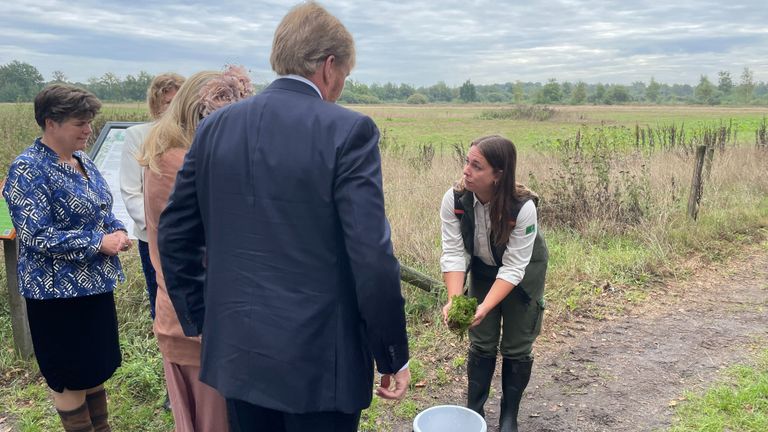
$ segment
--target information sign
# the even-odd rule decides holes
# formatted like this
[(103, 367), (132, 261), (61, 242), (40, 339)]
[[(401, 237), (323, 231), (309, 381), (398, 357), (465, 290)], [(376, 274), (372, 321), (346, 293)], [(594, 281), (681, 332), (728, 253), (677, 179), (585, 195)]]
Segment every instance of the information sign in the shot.
[(109, 186), (113, 197), (113, 212), (116, 217), (123, 222), (128, 232), (129, 238), (134, 239), (133, 230), (134, 223), (128, 212), (121, 195), (119, 178), (121, 157), (125, 138), (125, 131), (128, 127), (140, 124), (140, 122), (107, 122), (102, 129), (96, 141), (89, 151), (89, 156), (94, 162)]
[[(15, 238), (15, 230), (13, 226), (8, 207), (7, 203), (2, 195), (0, 195), (0, 239), (5, 240), (11, 240)], [(0, 191), (5, 183), (4, 179), (0, 181)]]

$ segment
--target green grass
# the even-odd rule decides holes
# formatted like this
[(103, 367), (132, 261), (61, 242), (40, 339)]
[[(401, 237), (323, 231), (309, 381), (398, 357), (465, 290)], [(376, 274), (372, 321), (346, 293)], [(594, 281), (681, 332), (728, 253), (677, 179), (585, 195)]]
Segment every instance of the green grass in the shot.
[[(732, 107), (609, 106), (556, 106), (557, 114), (548, 121), (526, 120), (484, 120), (477, 118), (490, 107), (481, 105), (430, 105), (417, 107), (405, 105), (358, 105), (351, 108), (369, 115), (375, 120), (380, 129), (384, 129), (399, 143), (409, 147), (433, 143), (439, 150), (450, 151), (453, 144), (458, 143), (466, 145), (477, 137), (490, 134), (500, 134), (510, 138), (520, 149), (531, 148), (550, 140), (572, 137), (582, 125), (594, 126), (602, 124), (624, 126), (634, 130), (636, 124), (652, 127), (674, 123), (689, 126), (716, 123), (733, 119), (740, 143), (754, 143), (754, 132), (762, 118), (768, 111), (763, 107), (736, 108)], [(503, 106), (492, 106), (491, 109), (503, 109)]]
[(725, 379), (701, 393), (689, 392), (685, 394), (685, 402), (680, 403), (676, 410), (674, 423), (669, 432), (715, 432), (728, 431), (751, 432), (763, 432), (768, 430), (768, 350), (764, 350), (754, 365), (739, 365), (728, 370), (725, 375)]

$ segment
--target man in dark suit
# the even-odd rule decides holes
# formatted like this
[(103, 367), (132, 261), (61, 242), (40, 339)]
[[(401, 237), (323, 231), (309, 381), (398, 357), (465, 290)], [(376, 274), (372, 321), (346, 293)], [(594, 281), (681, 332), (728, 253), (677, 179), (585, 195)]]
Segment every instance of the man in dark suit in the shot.
[(374, 361), (382, 377), (377, 393), (383, 398), (402, 399), (410, 379), (404, 303), (400, 290), (398, 263), (393, 254), (388, 221), (385, 216), (377, 129), (371, 118), (335, 105), (355, 60), (354, 41), (344, 26), (318, 4), (311, 2), (292, 8), (276, 30), (270, 63), (280, 77), (259, 95), (217, 111), (201, 122), (159, 226), (159, 248), (168, 291), (186, 335), (203, 337), (201, 380), (217, 389), (226, 398), (232, 431), (356, 431), (361, 410), (370, 405), (373, 383)]

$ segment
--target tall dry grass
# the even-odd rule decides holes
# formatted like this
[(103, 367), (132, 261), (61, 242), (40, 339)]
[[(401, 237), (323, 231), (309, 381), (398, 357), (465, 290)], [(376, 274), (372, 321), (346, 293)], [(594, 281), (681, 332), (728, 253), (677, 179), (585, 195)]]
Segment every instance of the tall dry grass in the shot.
[[(559, 320), (573, 313), (593, 313), (592, 308), (604, 295), (607, 286), (612, 293), (642, 289), (645, 282), (664, 276), (680, 274), (678, 264), (692, 254), (704, 255), (727, 246), (729, 240), (738, 244), (742, 237), (768, 226), (768, 152), (750, 147), (729, 147), (722, 151), (716, 151), (710, 176), (705, 179), (699, 222), (688, 221), (686, 210), (694, 163), (692, 154), (682, 149), (651, 153), (636, 151), (600, 153), (595, 160), (585, 157), (579, 170), (572, 169), (574, 159), (560, 153), (525, 151), (519, 157), (518, 180), (531, 186), (542, 196), (539, 211), (542, 229), (549, 242), (551, 259), (547, 288), (551, 319)], [(420, 153), (385, 152), (383, 156), (385, 195), (396, 254), (403, 263), (417, 268), (439, 280), (440, 231), (438, 211), (443, 194), (461, 175), (462, 166), (452, 154), (436, 154), (428, 164), (414, 164), (412, 159)], [(407, 292), (416, 302), (423, 301), (423, 293), (407, 287)], [(433, 301), (436, 306), (441, 299), (437, 296)]]

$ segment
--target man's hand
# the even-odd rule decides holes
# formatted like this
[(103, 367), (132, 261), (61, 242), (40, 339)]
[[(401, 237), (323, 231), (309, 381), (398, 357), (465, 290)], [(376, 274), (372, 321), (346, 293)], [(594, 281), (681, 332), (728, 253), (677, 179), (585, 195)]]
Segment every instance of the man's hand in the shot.
[[(385, 399), (401, 400), (405, 396), (411, 376), (409, 368), (406, 368), (394, 374), (390, 374), (382, 375), (381, 380), (381, 385), (376, 390), (377, 395)], [(394, 389), (390, 389), (392, 386), (392, 379), (394, 376)]]

